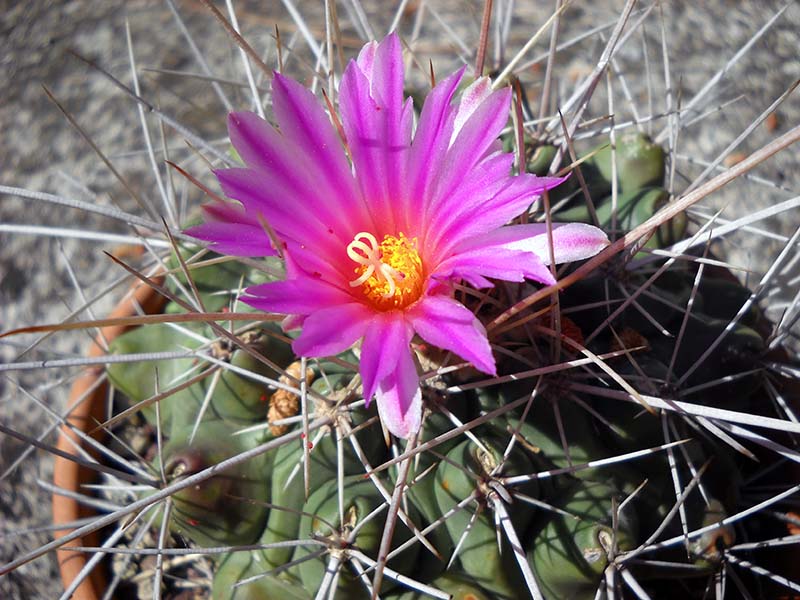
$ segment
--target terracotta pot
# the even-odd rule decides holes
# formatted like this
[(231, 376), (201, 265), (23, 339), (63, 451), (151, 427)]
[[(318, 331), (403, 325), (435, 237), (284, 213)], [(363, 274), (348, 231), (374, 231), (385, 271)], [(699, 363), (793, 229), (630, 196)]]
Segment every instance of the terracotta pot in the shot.
[[(69, 397), (67, 422), (73, 427), (61, 426), (56, 448), (68, 454), (77, 455), (75, 447), (81, 443), (74, 429), (85, 433), (104, 420), (104, 407), (108, 392), (108, 383), (100, 380), (105, 369), (101, 364), (90, 368), (74, 382)], [(109, 316), (116, 318), (136, 315), (138, 306), (147, 313), (158, 312), (166, 300), (146, 284), (140, 283), (132, 288)], [(80, 493), (82, 485), (92, 481), (97, 473), (64, 457), (55, 456), (53, 482), (56, 487)], [(55, 493), (52, 500), (53, 512), (53, 522), (56, 526), (64, 525), (93, 514), (91, 509), (81, 505), (77, 500)], [(81, 552), (58, 550), (57, 556), (62, 579), (65, 589), (72, 584), (91, 556)], [(77, 588), (72, 596), (73, 600), (95, 600), (102, 597), (106, 586), (106, 577), (101, 568), (95, 568)], [(125, 326), (109, 326), (103, 328), (87, 352), (88, 357), (98, 357), (106, 355), (100, 340), (111, 341), (130, 328)], [(96, 533), (84, 538), (78, 538), (69, 544), (76, 546), (97, 546), (99, 537)], [(55, 532), (56, 539), (71, 533), (74, 529), (62, 529)], [(103, 437), (101, 431), (95, 437)]]

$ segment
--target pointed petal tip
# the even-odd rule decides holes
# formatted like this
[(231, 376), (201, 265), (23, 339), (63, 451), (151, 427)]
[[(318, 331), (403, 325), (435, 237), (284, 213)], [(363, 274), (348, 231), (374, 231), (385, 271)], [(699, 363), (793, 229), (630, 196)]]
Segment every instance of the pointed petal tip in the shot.
[[(597, 227), (583, 223), (552, 223), (552, 240), (553, 252), (556, 264), (581, 260), (592, 257), (608, 246), (610, 242), (606, 233)], [(545, 266), (550, 264), (550, 240), (544, 224), (528, 224), (502, 228), (508, 239), (503, 245), (505, 248), (530, 252), (537, 256)], [(541, 278), (534, 278), (545, 283)]]
[(273, 78), (271, 83), (271, 87), (273, 91), (277, 88), (284, 92), (292, 83), (298, 84), (294, 80), (276, 71)]
[(585, 223), (561, 223), (553, 233), (559, 237), (559, 251), (556, 256), (556, 263), (569, 262), (589, 258), (597, 254), (610, 244), (608, 236), (602, 229)]
[(549, 270), (543, 270), (533, 274), (529, 274), (527, 278), (536, 281), (546, 286), (550, 286), (554, 285), (557, 281), (556, 279)]
[(376, 43), (379, 52), (385, 49), (389, 50), (389, 56), (395, 58), (398, 54), (402, 56), (402, 45), (399, 34), (396, 30), (393, 30), (380, 41)]
[(376, 399), (381, 420), (389, 431), (395, 436), (402, 439), (408, 439), (419, 431), (421, 427), (422, 413), (421, 389), (417, 387), (409, 403), (408, 409), (405, 412), (397, 411), (396, 401), (390, 393), (385, 396), (379, 392), (376, 396)]

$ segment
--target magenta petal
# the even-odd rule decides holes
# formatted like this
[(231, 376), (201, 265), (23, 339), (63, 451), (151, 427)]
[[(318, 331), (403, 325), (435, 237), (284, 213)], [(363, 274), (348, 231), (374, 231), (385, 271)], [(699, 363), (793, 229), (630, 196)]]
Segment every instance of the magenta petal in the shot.
[(450, 144), (454, 143), (457, 136), (466, 122), (471, 116), (492, 93), (492, 85), (489, 77), (481, 77), (468, 86), (462, 93), (458, 104)]
[[(490, 196), (482, 195), (480, 189), (473, 183), (467, 188), (463, 185), (455, 189), (452, 198), (459, 198), (460, 203), (450, 199), (441, 208), (431, 224), (431, 228), (436, 237), (430, 242), (437, 244), (439, 252), (448, 252), (460, 243), (477, 235), (496, 230), (501, 231), (500, 227), (527, 209), (545, 189), (550, 189), (563, 182), (565, 178), (542, 178), (528, 174), (520, 175), (512, 178), (505, 174), (504, 187)], [(475, 218), (476, 213), (481, 214), (480, 218)], [(493, 163), (495, 159), (487, 159)], [(505, 158), (509, 155), (499, 155)]]
[(400, 312), (378, 313), (368, 327), (361, 347), (360, 366), (365, 400), (369, 403), (379, 384), (382, 380), (395, 370), (398, 361), (401, 355), (408, 355), (410, 351), (409, 346), (413, 331)]
[(426, 341), (435, 346), (449, 350), (472, 363), (477, 368), (487, 373), (496, 374), (496, 367), (485, 329), (472, 312), (461, 304), (450, 298), (442, 296), (430, 296), (424, 298), (411, 307), (408, 313), (408, 317), (415, 331)]
[(271, 242), (262, 228), (245, 224), (225, 223), (211, 221), (183, 231), (188, 235), (213, 243), (212, 249), (219, 253), (243, 257), (258, 257), (271, 256), (277, 254), (272, 247)]
[(421, 425), (422, 411), (422, 400), (418, 374), (410, 351), (408, 348), (399, 356), (395, 370), (380, 381), (376, 394), (376, 400), (380, 417), (382, 421), (393, 435), (405, 439), (418, 432)]
[(226, 196), (240, 201), (246, 209), (248, 217), (253, 223), (259, 223), (258, 217), (260, 213), (281, 236), (311, 242), (331, 242), (331, 235), (327, 234), (328, 226), (320, 221), (315, 213), (309, 210), (309, 205), (313, 205), (313, 201), (284, 184), (286, 179), (252, 169), (242, 168), (233, 168), (214, 171)]
[[(446, 240), (448, 236), (447, 231), (466, 221), (472, 224), (482, 223), (485, 217), (493, 216), (483, 209), (488, 202), (511, 186), (510, 175), (514, 157), (510, 154), (499, 153), (485, 158), (465, 175), (452, 191), (442, 197), (434, 196), (429, 199), (428, 216), (423, 224), (430, 233), (426, 239), (427, 243), (438, 245), (438, 240)], [(474, 218), (478, 210), (483, 214), (481, 219)], [(511, 217), (507, 217), (500, 225), (506, 223)], [(493, 228), (490, 224), (485, 230)]]
[(429, 195), (429, 184), (436, 174), (432, 167), (442, 160), (449, 146), (455, 110), (451, 105), (451, 101), (467, 67), (462, 67), (459, 71), (439, 82), (427, 96), (421, 111), (419, 122), (409, 154), (409, 200), (421, 204)]
[(250, 111), (231, 112), (228, 117), (228, 132), (232, 144), (242, 159), (250, 167), (257, 168), (267, 171), (280, 164), (286, 151), (286, 142), (282, 137), (267, 121)]
[(276, 74), (272, 84), (273, 94), (273, 109), (282, 134), (288, 139), (303, 153), (305, 163), (297, 167), (304, 169), (312, 168), (321, 176), (321, 180), (315, 182), (315, 186), (322, 184), (329, 190), (329, 194), (345, 203), (341, 208), (351, 211), (356, 210), (363, 215), (364, 207), (359, 196), (355, 192), (355, 186), (342, 144), (328, 116), (323, 110), (318, 100), (310, 91), (294, 80)]
[(241, 298), (248, 304), (260, 310), (277, 313), (306, 315), (335, 305), (344, 304), (352, 302), (352, 297), (345, 292), (325, 282), (309, 277), (300, 278), (274, 282), (253, 286), (245, 290), (248, 295)]
[(555, 279), (546, 264), (535, 254), (521, 250), (513, 250), (498, 246), (491, 246), (487, 245), (473, 248), (456, 254), (442, 263), (434, 275), (436, 277), (460, 278), (477, 288), (488, 287), (492, 285), (486, 278), (520, 282), (527, 278), (548, 285), (555, 284)]
[(363, 197), (368, 198), (373, 214), (380, 215), (383, 226), (388, 230), (394, 229), (394, 214), (387, 187), (388, 171), (389, 167), (386, 163), (386, 157), (389, 153), (377, 115), (383, 108), (369, 95), (369, 82), (356, 63), (352, 61), (345, 69), (340, 87), (340, 106), (343, 126), (352, 157), (356, 177)]
[(281, 322), (281, 326), (284, 331), (292, 331), (290, 330), (301, 328), (303, 324), (307, 317), (304, 315), (287, 315)]
[(403, 194), (406, 178), (407, 155), (411, 136), (412, 113), (403, 103), (403, 65), (400, 43), (395, 33), (390, 35), (377, 46), (371, 59), (369, 54), (349, 63), (343, 74), (339, 92), (340, 108), (343, 126), (352, 158), (354, 169), (363, 197), (367, 199), (380, 234), (397, 232), (396, 204)]
[(374, 40), (365, 44), (360, 51), (356, 61), (360, 69), (365, 73), (371, 73), (373, 68), (374, 61), (378, 46), (378, 42)]
[(330, 177), (330, 183), (334, 183), (344, 174), (349, 172), (345, 156), (339, 139), (328, 116), (323, 109), (318, 99), (306, 88), (296, 81), (276, 73), (272, 84), (273, 96), (273, 111), (281, 133), (284, 138), (289, 140), (304, 152), (308, 158), (322, 161), (317, 166), (325, 168), (324, 172)]
[(293, 342), (292, 347), (295, 353), (300, 356), (313, 357), (329, 356), (341, 353), (349, 348), (362, 337), (374, 314), (361, 303), (350, 303), (323, 309), (310, 314), (304, 321), (301, 335)]
[[(244, 112), (231, 113), (229, 117), (229, 132), (232, 143), (247, 165), (249, 169), (226, 169), (215, 172), (219, 178), (233, 178), (236, 171), (250, 171), (252, 196), (270, 203), (274, 210), (297, 214), (301, 212), (311, 217), (343, 240), (353, 235), (353, 228), (368, 225), (368, 212), (357, 190), (340, 142), (335, 136), (324, 112), (307, 89), (301, 94), (297, 89), (298, 83), (279, 77), (275, 83), (274, 102), (281, 108), (286, 128), (295, 132), (309, 129), (314, 135), (297, 136), (293, 139), (280, 134), (271, 125), (254, 113)], [(291, 119), (286, 113), (291, 113), (291, 108), (304, 111)], [(309, 108), (312, 103), (317, 104), (315, 109)]]
[(276, 254), (271, 241), (258, 222), (246, 214), (242, 207), (225, 204), (208, 204), (201, 207), (207, 218), (206, 223), (186, 229), (184, 233), (212, 243), (214, 251), (236, 256), (255, 257), (270, 256)]
[(370, 81), (371, 92), (374, 97), (382, 102), (388, 112), (384, 115), (387, 120), (390, 130), (395, 130), (400, 126), (404, 97), (403, 89), (404, 79), (404, 69), (401, 44), (397, 32), (392, 32), (379, 44), (375, 52), (372, 68), (364, 71)]
[[(570, 223), (566, 224), (553, 224), (552, 239), (555, 260), (556, 264), (580, 260), (594, 256), (609, 244), (608, 236), (601, 230), (591, 225), (580, 223)], [(546, 224), (529, 224), (506, 227), (492, 233), (491, 237), (497, 242), (501, 243), (503, 247), (514, 250), (520, 250), (536, 254), (546, 264), (550, 264), (550, 250)]]
[(439, 175), (434, 194), (440, 197), (449, 195), (452, 190), (463, 178), (464, 173), (468, 173), (480, 160), (486, 156), (507, 121), (511, 95), (510, 87), (493, 93), (486, 98), (472, 111), (455, 138), (444, 160), (438, 165)]

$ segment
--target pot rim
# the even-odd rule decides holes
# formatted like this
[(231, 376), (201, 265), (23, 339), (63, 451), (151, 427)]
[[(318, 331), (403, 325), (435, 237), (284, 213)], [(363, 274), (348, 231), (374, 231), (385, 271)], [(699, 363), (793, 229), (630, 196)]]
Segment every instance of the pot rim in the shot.
[[(56, 449), (68, 455), (77, 456), (76, 446), (82, 446), (81, 441), (75, 430), (86, 433), (104, 420), (104, 403), (110, 386), (103, 376), (105, 369), (101, 364), (89, 368), (74, 381), (69, 394), (64, 424), (60, 427)], [(110, 314), (109, 318), (119, 318), (137, 315), (142, 311), (149, 314), (159, 311), (167, 300), (153, 288), (141, 281), (132, 286)], [(58, 539), (72, 532), (74, 528), (62, 527), (95, 513), (74, 498), (54, 492), (52, 499), (53, 524), (57, 527), (53, 538)], [(64, 489), (79, 493), (81, 485), (91, 479), (95, 474), (91, 469), (79, 465), (65, 456), (56, 455), (54, 461), (53, 482), (56, 489)], [(65, 589), (69, 587), (89, 562), (89, 556), (82, 552), (58, 549), (57, 558), (62, 581)], [(103, 597), (106, 586), (106, 576), (101, 569), (93, 568), (89, 574), (76, 588), (71, 597), (75, 600), (97, 600)], [(105, 345), (132, 327), (123, 325), (114, 325), (101, 328), (85, 355), (92, 357), (100, 357), (106, 355)], [(97, 532), (88, 536), (74, 540), (73, 544), (77, 546), (96, 546)], [(102, 437), (102, 430), (96, 436)]]

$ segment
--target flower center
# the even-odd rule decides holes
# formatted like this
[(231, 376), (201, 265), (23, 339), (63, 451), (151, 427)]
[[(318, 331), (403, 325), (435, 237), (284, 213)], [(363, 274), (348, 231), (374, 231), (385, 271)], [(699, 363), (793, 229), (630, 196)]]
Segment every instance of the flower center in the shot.
[(424, 278), (422, 261), (416, 247), (417, 238), (409, 239), (401, 232), (398, 236), (386, 235), (380, 245), (375, 236), (367, 232), (359, 232), (347, 247), (347, 256), (359, 265), (354, 270), (358, 278), (348, 283), (352, 287), (361, 287), (366, 299), (377, 308), (383, 310), (402, 309), (416, 301), (422, 295)]

